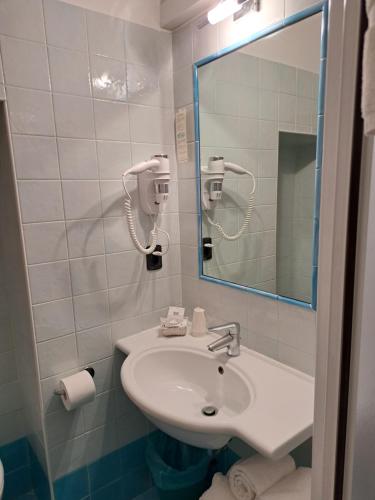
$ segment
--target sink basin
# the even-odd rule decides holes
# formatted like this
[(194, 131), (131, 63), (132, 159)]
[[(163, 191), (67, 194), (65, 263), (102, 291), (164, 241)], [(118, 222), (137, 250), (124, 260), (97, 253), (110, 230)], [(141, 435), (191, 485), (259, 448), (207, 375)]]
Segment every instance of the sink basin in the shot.
[(122, 366), (121, 375), (123, 386), (128, 395), (147, 416), (160, 428), (174, 437), (196, 446), (215, 449), (224, 446), (231, 437), (228, 427), (228, 421), (233, 421), (229, 427), (235, 424), (235, 419), (251, 406), (254, 396), (254, 391), (245, 374), (234, 366), (222, 366), (221, 362), (201, 349), (178, 346), (151, 348), (127, 360)]
[(205, 448), (220, 449), (233, 437), (238, 437), (265, 456), (274, 459), (284, 456), (312, 435), (314, 396), (314, 379), (309, 376), (249, 349), (242, 347), (240, 357), (228, 357), (224, 351), (215, 353), (207, 351), (207, 345), (219, 336), (213, 333), (200, 338), (188, 336), (168, 338), (159, 336), (157, 327), (117, 341), (117, 347), (128, 355), (121, 368), (121, 382), (126, 393), (138, 408), (159, 428), (168, 434), (186, 443)]

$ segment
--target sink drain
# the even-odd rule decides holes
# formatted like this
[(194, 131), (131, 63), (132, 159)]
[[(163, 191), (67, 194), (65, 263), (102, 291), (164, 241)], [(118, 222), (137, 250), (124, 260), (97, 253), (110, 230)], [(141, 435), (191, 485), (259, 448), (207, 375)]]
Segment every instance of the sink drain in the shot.
[(214, 416), (218, 413), (218, 409), (216, 407), (212, 406), (205, 406), (207, 407), (203, 407), (201, 411), (204, 416)]

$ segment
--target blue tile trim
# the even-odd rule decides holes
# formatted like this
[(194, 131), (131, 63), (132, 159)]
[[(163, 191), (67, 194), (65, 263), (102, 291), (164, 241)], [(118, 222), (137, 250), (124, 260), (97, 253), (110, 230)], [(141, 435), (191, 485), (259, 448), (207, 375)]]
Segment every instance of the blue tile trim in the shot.
[(88, 465), (58, 479), (54, 483), (54, 488), (56, 500), (130, 500), (152, 489), (151, 477), (146, 464), (145, 456), (147, 441), (150, 437), (146, 436), (135, 441), (107, 455)]
[[(246, 38), (194, 63), (193, 68), (194, 119), (195, 141), (196, 180), (197, 194), (198, 230), (198, 268), (199, 278), (203, 280), (265, 297), (304, 308), (316, 310), (317, 300), (318, 254), (319, 232), (320, 203), (322, 158), (323, 152), (324, 108), (328, 27), (328, 17), (329, 13), (328, 0), (319, 3), (270, 26)], [(318, 103), (317, 146), (317, 154), (315, 184), (316, 190), (315, 195), (314, 218), (312, 272), (312, 297), (311, 304), (252, 288), (204, 275), (203, 271), (202, 246), (202, 221), (200, 167), (200, 137), (199, 114), (199, 92), (198, 69), (203, 66), (265, 36), (275, 33), (284, 28), (320, 12), (322, 13), (321, 45), (321, 56)]]
[(24, 437), (0, 447), (0, 458), (4, 466), (5, 480), (4, 500), (11, 500), (17, 498), (36, 498), (39, 500), (50, 500), (50, 494), (48, 480), (41, 466), (26, 437)]
[(92, 493), (91, 494), (91, 500), (115, 500), (124, 499), (123, 495), (122, 482), (120, 478), (118, 480), (110, 484), (108, 484), (104, 487)]
[(0, 447), (0, 458), (3, 464), (5, 475), (13, 471), (22, 467), (26, 467), (30, 465), (30, 458), (28, 440), (24, 437), (6, 445)]
[(83, 467), (55, 481), (54, 486), (55, 500), (80, 500), (85, 497), (89, 495), (89, 489), (88, 472), (87, 467)]
[(93, 491), (101, 488), (118, 479), (120, 479), (121, 475), (121, 454), (119, 450), (118, 450), (100, 459), (92, 464), (88, 466), (88, 473), (90, 484), (90, 489)]

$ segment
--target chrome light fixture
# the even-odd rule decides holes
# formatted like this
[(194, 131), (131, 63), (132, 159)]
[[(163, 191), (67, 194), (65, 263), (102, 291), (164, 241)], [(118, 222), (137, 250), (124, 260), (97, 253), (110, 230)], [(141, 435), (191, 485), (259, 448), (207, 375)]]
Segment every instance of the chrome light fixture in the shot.
[(222, 21), (233, 14), (235, 20), (245, 14), (251, 9), (258, 11), (260, 8), (260, 0), (221, 0), (215, 7), (208, 12), (207, 17), (208, 22), (213, 25), (218, 23)]

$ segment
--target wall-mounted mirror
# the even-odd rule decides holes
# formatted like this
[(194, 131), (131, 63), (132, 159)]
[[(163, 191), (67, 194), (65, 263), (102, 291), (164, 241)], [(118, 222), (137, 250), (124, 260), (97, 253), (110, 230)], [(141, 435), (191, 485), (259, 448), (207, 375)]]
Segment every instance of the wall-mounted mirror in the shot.
[(197, 172), (200, 203), (200, 262), (201, 278), (288, 300), (315, 308), (320, 179), (323, 115), (323, 79), (325, 59), (325, 43), (322, 35), (324, 11), (309, 11), (268, 30), (266, 35), (255, 37), (245, 45), (229, 49), (198, 63), (195, 68), (195, 103), (197, 139)]

